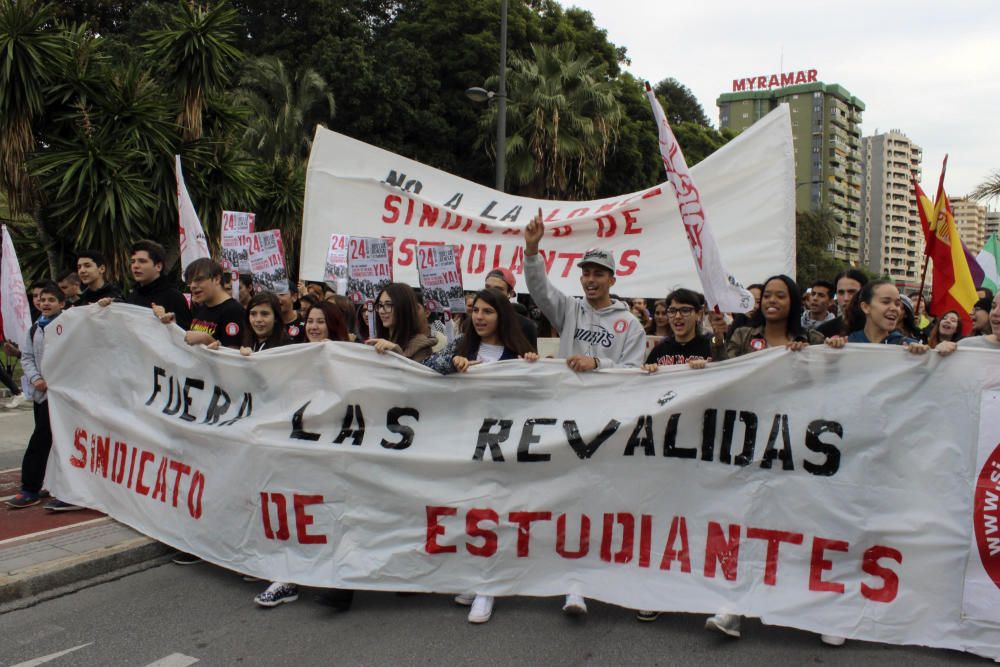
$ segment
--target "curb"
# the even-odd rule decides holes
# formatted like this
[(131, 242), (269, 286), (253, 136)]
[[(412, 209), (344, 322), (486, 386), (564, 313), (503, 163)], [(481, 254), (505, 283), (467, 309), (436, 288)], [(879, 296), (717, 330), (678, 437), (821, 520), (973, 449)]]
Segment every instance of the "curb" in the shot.
[(0, 613), (33, 605), (43, 601), (161, 564), (173, 549), (164, 544), (143, 536), (128, 540), (118, 544), (38, 565), (31, 566), (0, 575)]

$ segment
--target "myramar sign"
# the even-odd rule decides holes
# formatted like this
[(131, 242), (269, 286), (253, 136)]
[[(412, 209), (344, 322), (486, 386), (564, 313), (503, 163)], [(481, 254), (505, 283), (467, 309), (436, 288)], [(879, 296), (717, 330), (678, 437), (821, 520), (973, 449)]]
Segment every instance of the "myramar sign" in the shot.
[(791, 72), (758, 76), (733, 80), (732, 92), (741, 92), (767, 89), (786, 86), (817, 82), (817, 70), (811, 69)]

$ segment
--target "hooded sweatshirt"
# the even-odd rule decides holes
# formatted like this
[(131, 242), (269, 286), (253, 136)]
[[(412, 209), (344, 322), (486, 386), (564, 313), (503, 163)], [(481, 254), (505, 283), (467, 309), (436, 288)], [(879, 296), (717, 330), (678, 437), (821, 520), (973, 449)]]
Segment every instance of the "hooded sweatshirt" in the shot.
[(79, 299), (75, 305), (82, 306), (93, 304), (103, 298), (110, 298), (115, 301), (120, 301), (122, 297), (121, 289), (111, 282), (106, 282), (103, 286), (97, 290), (85, 289), (80, 295)]
[(623, 367), (636, 368), (641, 366), (646, 356), (645, 343), (645, 333), (641, 325), (625, 303), (615, 300), (605, 308), (595, 309), (584, 299), (578, 299), (568, 296), (552, 286), (547, 277), (541, 254), (525, 257), (524, 267), (529, 293), (549, 321), (560, 330), (559, 357), (564, 358), (575, 355), (585, 355), (599, 358), (599, 368)]

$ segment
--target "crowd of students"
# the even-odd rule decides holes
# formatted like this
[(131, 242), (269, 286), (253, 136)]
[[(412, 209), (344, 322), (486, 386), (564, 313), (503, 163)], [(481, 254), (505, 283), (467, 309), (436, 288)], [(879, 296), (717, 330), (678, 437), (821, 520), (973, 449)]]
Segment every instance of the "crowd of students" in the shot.
[[(984, 291), (972, 314), (976, 327), (974, 335), (962, 338), (959, 313), (948, 312), (931, 319), (919, 294), (908, 299), (888, 280), (870, 280), (859, 270), (845, 270), (831, 281), (817, 280), (804, 291), (787, 275), (776, 275), (750, 287), (756, 303), (750, 312), (732, 314), (708, 313), (703, 295), (690, 288), (674, 289), (648, 311), (646, 299), (620, 300), (612, 295), (617, 265), (612, 251), (589, 249), (578, 263), (583, 299), (564, 294), (550, 283), (538, 250), (546, 229), (540, 215), (525, 227), (524, 272), (528, 292), (541, 317), (537, 322), (516, 299), (516, 278), (509, 269), (498, 267), (487, 275), (483, 289), (467, 296), (468, 312), (448, 323), (434, 318), (423, 305), (419, 292), (402, 283), (391, 283), (380, 290), (372, 305), (373, 315), (322, 284), (301, 284), (285, 293), (251, 293), (250, 285), (241, 280), (238, 299), (234, 298), (225, 271), (212, 259), (199, 259), (186, 266), (183, 278), (190, 291), (190, 301), (163, 276), (166, 258), (163, 246), (145, 239), (131, 246), (131, 269), (134, 285), (127, 297), (106, 278), (106, 261), (98, 252), (79, 252), (76, 272), (31, 286), (31, 299), (38, 316), (25, 341), (4, 343), (9, 355), (20, 356), (29, 395), (34, 407), (35, 427), (23, 459), (21, 492), (6, 503), (14, 509), (38, 504), (43, 497), (42, 483), (52, 437), (48, 416), (46, 381), (40, 371), (47, 327), (66, 307), (122, 301), (151, 309), (161, 323), (184, 328), (186, 344), (233, 348), (248, 356), (280, 346), (340, 341), (371, 345), (377, 353), (394, 353), (422, 363), (444, 375), (464, 372), (474, 365), (514, 359), (536, 361), (539, 324), (559, 338), (558, 357), (577, 373), (610, 368), (639, 368), (651, 373), (664, 365), (686, 364), (692, 368), (770, 348), (796, 350), (822, 343), (836, 350), (851, 342), (899, 345), (915, 355), (934, 349), (944, 357), (960, 348), (1000, 349), (1000, 298)], [(479, 624), (491, 619), (494, 598), (471, 590), (455, 597), (457, 603), (471, 606), (468, 621)], [(298, 599), (297, 585), (275, 581), (254, 599), (258, 605), (270, 607)], [(706, 626), (736, 637), (740, 634), (740, 617), (721, 613), (708, 619)], [(351, 605), (352, 591), (327, 591), (321, 600), (344, 611)], [(562, 610), (571, 614), (586, 614), (586, 599), (567, 594)], [(45, 509), (63, 511), (79, 509), (53, 498)], [(200, 562), (194, 555), (178, 554), (174, 561), (183, 565)], [(638, 611), (638, 620), (655, 621), (659, 611)], [(823, 635), (824, 642), (841, 645), (843, 638)], [(3, 378), (16, 397), (21, 393), (8, 376)], [(660, 337), (647, 353), (647, 336)]]

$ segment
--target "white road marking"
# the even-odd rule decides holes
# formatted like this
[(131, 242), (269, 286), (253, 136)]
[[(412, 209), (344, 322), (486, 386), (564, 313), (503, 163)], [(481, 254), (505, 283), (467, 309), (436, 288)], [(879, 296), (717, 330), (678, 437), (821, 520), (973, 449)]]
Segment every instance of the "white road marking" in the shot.
[(174, 653), (147, 665), (146, 667), (187, 667), (200, 661), (199, 659), (179, 653)]
[(51, 661), (90, 645), (94, 642), (90, 642), (66, 650), (33, 659), (10, 666), (13, 667), (35, 667)]

